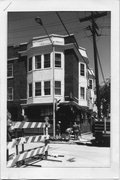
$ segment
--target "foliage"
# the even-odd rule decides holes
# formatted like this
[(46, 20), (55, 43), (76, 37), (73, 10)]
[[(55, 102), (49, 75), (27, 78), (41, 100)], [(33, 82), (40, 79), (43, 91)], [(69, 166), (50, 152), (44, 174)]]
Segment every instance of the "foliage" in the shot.
[(104, 116), (108, 116), (108, 115), (110, 112), (110, 90), (111, 84), (110, 79), (111, 78), (107, 79), (105, 84), (101, 85), (99, 91), (100, 89), (100, 97), (102, 109), (102, 112)]

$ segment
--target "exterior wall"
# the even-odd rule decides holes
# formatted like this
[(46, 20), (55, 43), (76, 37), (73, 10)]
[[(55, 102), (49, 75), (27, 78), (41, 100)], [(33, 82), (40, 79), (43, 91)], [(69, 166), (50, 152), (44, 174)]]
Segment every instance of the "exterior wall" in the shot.
[[(87, 77), (86, 73), (87, 69), (86, 68), (86, 64), (82, 62), (79, 62), (79, 89), (78, 87), (79, 91), (79, 103), (78, 104), (82, 106), (87, 106), (87, 95), (86, 97), (87, 89)], [(80, 73), (80, 65), (81, 63), (84, 64), (85, 68), (85, 76), (81, 76)], [(83, 99), (82, 100), (80, 96), (81, 92), (81, 87), (84, 87), (85, 91), (85, 98)]]
[[(31, 56), (32, 58), (32, 63), (33, 61), (32, 67), (32, 71), (28, 72), (27, 75), (27, 88), (29, 84), (29, 83), (33, 83), (33, 97), (28, 98), (28, 87), (27, 90), (27, 104), (31, 104), (31, 103), (35, 104), (52, 103), (53, 101), (53, 63), (52, 58), (53, 60), (53, 54), (51, 46), (52, 45), (48, 46), (47, 45), (47, 49), (46, 48), (46, 46), (41, 48), (36, 48), (37, 45), (38, 47), (38, 43), (43, 43), (43, 42), (39, 41), (41, 42), (38, 41), (36, 45), (35, 41), (32, 45), (33, 49), (32, 47), (31, 50), (28, 51), (28, 60)], [(60, 99), (62, 103), (63, 100), (64, 102), (64, 53), (60, 50), (61, 51), (56, 50), (59, 49), (55, 47), (55, 52), (53, 53), (61, 53), (61, 66), (60, 68), (54, 67), (54, 80), (57, 81), (61, 81), (61, 95), (54, 95), (55, 99)], [(44, 81), (50, 81), (51, 83), (51, 94), (49, 95), (44, 95)], [(45, 53), (50, 53), (50, 59), (51, 65), (49, 68), (45, 68), (43, 67), (44, 61), (44, 54), (47, 54)], [(42, 90), (41, 88), (42, 93), (41, 96), (35, 96), (35, 82), (41, 82)], [(42, 62), (41, 69), (35, 69), (35, 56), (37, 55), (41, 55), (41, 60)], [(47, 43), (46, 40), (44, 43)], [(55, 41), (57, 40), (56, 38)], [(46, 49), (46, 51), (44, 50)], [(34, 46), (36, 47), (33, 47)]]
[(12, 113), (12, 117), (14, 121), (15, 120), (19, 119), (19, 114), (21, 110), (21, 105), (22, 103), (26, 103), (27, 93), (26, 94), (27, 84), (27, 70), (26, 72), (27, 66), (27, 59), (24, 55), (24, 57), (19, 56), (18, 54), (19, 48), (17, 47), (18, 48), (13, 47), (9, 47), (8, 50), (8, 63), (12, 63), (13, 65), (13, 77), (8, 77), (7, 80), (7, 86), (8, 88), (11, 87), (13, 88), (13, 100), (8, 100), (7, 102), (7, 106), (8, 110)]
[(78, 60), (74, 53), (74, 52), (71, 48), (70, 50), (66, 50), (65, 53), (65, 97), (70, 97), (72, 95), (74, 97), (78, 98)]

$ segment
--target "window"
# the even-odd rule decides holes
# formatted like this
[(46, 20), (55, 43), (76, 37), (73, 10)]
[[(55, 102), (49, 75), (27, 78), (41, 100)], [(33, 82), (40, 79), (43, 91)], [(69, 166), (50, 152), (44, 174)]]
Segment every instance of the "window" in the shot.
[(44, 84), (44, 95), (50, 95), (50, 81), (45, 81)]
[(12, 63), (8, 63), (7, 69), (8, 67), (7, 72), (7, 76), (9, 77), (13, 77), (13, 64)]
[(81, 63), (80, 66), (80, 74), (81, 76), (85, 76), (85, 65)]
[(35, 85), (35, 96), (41, 96), (41, 82), (36, 82)]
[(29, 58), (28, 65), (29, 63), (29, 69), (27, 70), (31, 71), (32, 69), (32, 58), (33, 57)]
[(55, 53), (55, 67), (61, 67), (61, 54), (57, 53)]
[(8, 95), (7, 93), (8, 99), (8, 101), (12, 101), (13, 99), (13, 89), (14, 88), (10, 87), (8, 89)]
[(92, 84), (92, 79), (90, 79), (89, 82), (89, 89), (92, 89), (93, 85)]
[(45, 54), (44, 57), (44, 68), (46, 68), (50, 67), (50, 54)]
[(30, 83), (29, 86), (29, 97), (32, 97), (32, 83)]
[(85, 89), (86, 88), (82, 87), (80, 89), (80, 97), (81, 99), (85, 99)]
[(57, 95), (61, 95), (61, 81), (55, 81), (55, 94)]
[(37, 55), (36, 57), (35, 55), (35, 69), (41, 69), (41, 55)]

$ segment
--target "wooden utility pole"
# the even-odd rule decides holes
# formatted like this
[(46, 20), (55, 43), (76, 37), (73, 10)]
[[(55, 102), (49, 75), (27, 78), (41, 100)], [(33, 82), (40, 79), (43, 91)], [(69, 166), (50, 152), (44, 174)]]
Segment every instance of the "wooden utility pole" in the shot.
[(93, 43), (94, 57), (95, 74), (96, 84), (96, 88), (97, 102), (98, 118), (99, 121), (101, 117), (100, 104), (100, 100), (99, 85), (99, 77), (98, 68), (97, 53), (97, 48), (96, 39), (96, 35), (99, 36), (98, 32), (96, 31), (100, 29), (99, 28), (95, 21), (96, 18), (99, 18), (107, 15), (107, 12), (98, 13), (98, 12), (95, 13), (91, 12), (91, 15), (84, 18), (80, 18), (80, 20), (79, 18), (80, 22), (91, 21), (92, 25), (87, 27), (89, 28), (88, 29), (91, 31), (93, 39)]

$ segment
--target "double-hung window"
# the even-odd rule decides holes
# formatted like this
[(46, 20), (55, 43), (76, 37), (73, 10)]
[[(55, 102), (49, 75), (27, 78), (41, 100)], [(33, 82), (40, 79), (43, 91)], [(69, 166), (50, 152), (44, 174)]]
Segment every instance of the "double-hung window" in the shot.
[(41, 96), (41, 82), (36, 82), (35, 85), (35, 96)]
[(55, 94), (57, 95), (61, 95), (61, 81), (55, 81)]
[(44, 54), (44, 68), (49, 68), (50, 66), (50, 53), (48, 54)]
[(41, 55), (36, 55), (35, 58), (35, 69), (41, 69)]
[(85, 99), (85, 88), (84, 87), (80, 87), (80, 97), (81, 99)]
[(81, 63), (80, 64), (80, 74), (81, 76), (85, 76), (85, 64)]
[(61, 67), (61, 54), (59, 53), (55, 53), (55, 67)]
[(31, 71), (32, 69), (32, 58), (31, 56), (28, 60), (28, 71)]
[(92, 79), (89, 79), (89, 89), (92, 89), (93, 87)]
[(13, 88), (12, 87), (8, 87), (8, 92), (7, 93), (8, 99), (7, 97), (8, 101), (12, 101), (13, 99)]
[(50, 85), (50, 81), (44, 81), (44, 95), (50, 95), (51, 94)]
[(29, 97), (32, 97), (32, 83), (29, 83)]
[(10, 77), (8, 78), (13, 77), (13, 63), (8, 63), (7, 68), (7, 76)]

